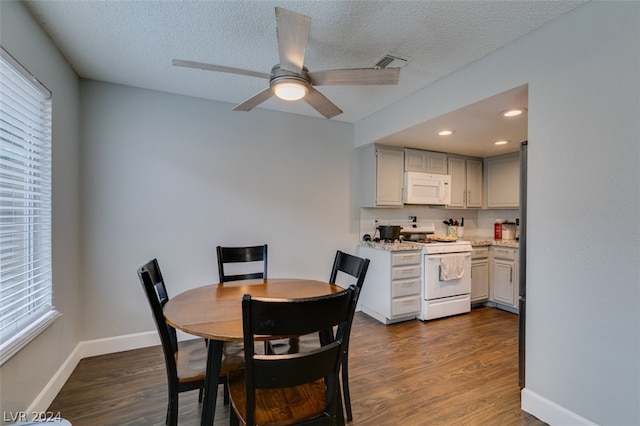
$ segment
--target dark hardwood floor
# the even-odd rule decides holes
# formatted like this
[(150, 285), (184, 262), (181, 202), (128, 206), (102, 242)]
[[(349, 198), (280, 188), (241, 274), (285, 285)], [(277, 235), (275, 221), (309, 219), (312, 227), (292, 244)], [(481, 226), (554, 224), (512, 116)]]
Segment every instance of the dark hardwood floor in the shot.
[[(493, 308), (478, 308), (468, 314), (426, 322), (412, 321), (386, 326), (358, 311), (354, 320), (349, 361), (354, 425), (514, 425), (539, 426), (545, 423), (520, 410), (520, 392), (518, 384), (518, 327), (516, 315)], [(166, 377), (161, 350), (159, 346), (83, 359), (79, 364), (48, 410), (58, 412), (75, 426), (92, 425), (164, 425), (166, 403)], [(180, 395), (179, 425), (199, 425), (200, 408), (195, 391)], [(220, 389), (214, 426), (228, 425), (229, 409), (223, 405)]]

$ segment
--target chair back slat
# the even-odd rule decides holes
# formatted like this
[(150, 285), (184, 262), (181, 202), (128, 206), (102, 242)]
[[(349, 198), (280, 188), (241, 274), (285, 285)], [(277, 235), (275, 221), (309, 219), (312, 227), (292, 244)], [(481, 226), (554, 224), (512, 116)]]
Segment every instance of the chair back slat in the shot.
[[(221, 283), (241, 280), (254, 279), (263, 279), (267, 278), (267, 245), (240, 247), (228, 247), (216, 246), (219, 275), (219, 282)], [(251, 268), (259, 268), (259, 270), (246, 273), (229, 273), (225, 272), (225, 264), (249, 263), (262, 262), (262, 264)]]
[[(341, 349), (341, 342), (332, 342), (320, 349), (302, 354), (275, 355), (282, 358), (274, 362), (273, 355), (254, 355), (254, 363), (253, 387), (263, 389), (292, 387), (303, 383), (307, 383), (331, 376), (335, 373), (339, 362), (338, 353)], [(288, 374), (282, 374), (283, 370)]]

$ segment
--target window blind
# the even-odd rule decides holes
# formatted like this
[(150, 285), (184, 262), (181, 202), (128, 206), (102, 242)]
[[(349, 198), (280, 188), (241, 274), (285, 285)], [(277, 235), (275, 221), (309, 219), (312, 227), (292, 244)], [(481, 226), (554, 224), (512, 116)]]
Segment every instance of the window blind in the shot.
[(0, 366), (59, 316), (52, 303), (51, 220), (51, 93), (32, 76), (12, 57), (2, 47), (0, 62)]

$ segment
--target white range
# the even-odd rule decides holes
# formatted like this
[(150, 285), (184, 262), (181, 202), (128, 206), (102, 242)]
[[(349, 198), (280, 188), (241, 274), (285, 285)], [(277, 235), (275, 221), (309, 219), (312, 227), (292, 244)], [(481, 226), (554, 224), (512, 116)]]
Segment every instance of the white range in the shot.
[(414, 237), (423, 235), (422, 241), (424, 258), (422, 264), (423, 268), (422, 275), (421, 311), (417, 318), (424, 320), (429, 320), (469, 312), (471, 305), (470, 299), (471, 287), (471, 257), (472, 247), (470, 242), (461, 240), (453, 241), (439, 241), (426, 238), (435, 233), (435, 227), (432, 223), (419, 227), (407, 227), (402, 229), (402, 234)]

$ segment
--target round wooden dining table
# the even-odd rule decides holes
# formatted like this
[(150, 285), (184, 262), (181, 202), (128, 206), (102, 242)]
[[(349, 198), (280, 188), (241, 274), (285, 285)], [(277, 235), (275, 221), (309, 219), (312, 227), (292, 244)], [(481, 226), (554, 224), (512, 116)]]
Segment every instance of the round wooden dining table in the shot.
[(254, 297), (296, 299), (321, 296), (342, 291), (342, 287), (326, 282), (304, 279), (269, 279), (238, 281), (221, 284), (208, 285), (191, 289), (171, 298), (163, 308), (166, 322), (175, 328), (190, 334), (209, 339), (205, 386), (205, 398), (202, 411), (201, 425), (213, 425), (218, 383), (223, 351), (224, 341), (243, 341), (242, 307), (241, 302), (244, 295), (249, 294)]

